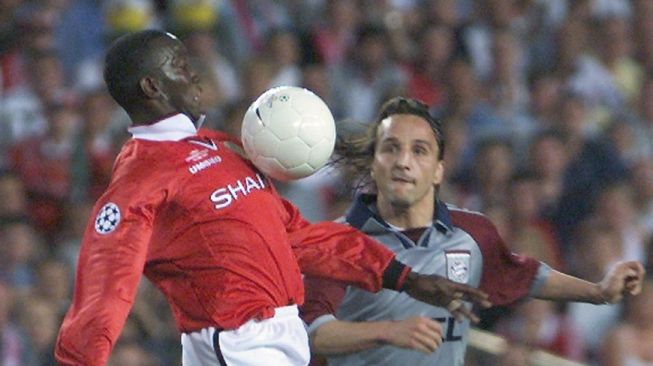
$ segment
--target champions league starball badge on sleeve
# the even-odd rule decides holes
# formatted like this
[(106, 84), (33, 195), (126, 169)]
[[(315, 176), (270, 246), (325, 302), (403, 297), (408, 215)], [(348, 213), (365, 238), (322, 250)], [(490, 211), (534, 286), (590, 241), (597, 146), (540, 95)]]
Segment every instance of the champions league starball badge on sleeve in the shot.
[(121, 214), (119, 208), (115, 203), (109, 202), (102, 207), (99, 212), (96, 218), (95, 223), (95, 229), (97, 233), (104, 235), (108, 234), (114, 231), (117, 227), (119, 223), (121, 218)]

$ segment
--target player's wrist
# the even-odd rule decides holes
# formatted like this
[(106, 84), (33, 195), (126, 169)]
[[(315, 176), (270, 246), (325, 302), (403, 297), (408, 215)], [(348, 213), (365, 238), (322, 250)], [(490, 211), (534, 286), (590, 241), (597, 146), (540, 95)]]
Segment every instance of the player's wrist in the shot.
[(600, 283), (595, 283), (593, 287), (593, 294), (592, 299), (594, 304), (610, 304), (613, 302), (609, 301), (610, 296), (605, 292), (607, 292), (605, 288), (602, 283), (598, 282)]
[(418, 273), (411, 271), (409, 271), (406, 275), (404, 280), (400, 289), (400, 291), (404, 292), (408, 292), (416, 286), (416, 283), (418, 279), (419, 275)]
[(382, 321), (378, 322), (377, 331), (375, 337), (375, 343), (379, 345), (383, 345), (392, 344), (392, 335), (394, 332), (393, 325), (397, 322), (389, 320), (387, 321)]

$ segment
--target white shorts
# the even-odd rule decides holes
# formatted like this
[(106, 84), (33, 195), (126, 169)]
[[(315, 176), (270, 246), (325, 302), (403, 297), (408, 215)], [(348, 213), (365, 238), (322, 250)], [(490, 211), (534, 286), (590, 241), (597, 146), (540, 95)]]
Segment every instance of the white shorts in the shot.
[(277, 366), (306, 366), (310, 359), (310, 353), (307, 334), (304, 322), (298, 317), (298, 309), (296, 305), (283, 307), (276, 308), (274, 317), (260, 321), (256, 320), (250, 320), (235, 330), (217, 330), (213, 327), (205, 328), (199, 331), (190, 333), (183, 333), (181, 337), (182, 351), (182, 366), (258, 366), (262, 365)]

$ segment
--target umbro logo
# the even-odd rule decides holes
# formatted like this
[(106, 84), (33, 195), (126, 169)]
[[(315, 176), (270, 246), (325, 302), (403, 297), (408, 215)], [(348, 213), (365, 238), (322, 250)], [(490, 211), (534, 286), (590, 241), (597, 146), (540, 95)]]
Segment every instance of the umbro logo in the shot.
[(206, 158), (207, 157), (209, 153), (207, 149), (203, 149), (201, 150), (192, 150), (186, 158), (185, 161), (189, 163), (194, 162), (196, 162)]
[(201, 171), (208, 168), (221, 162), (222, 160), (220, 156), (214, 156), (207, 159), (201, 161), (189, 167), (189, 172), (192, 174), (196, 174)]

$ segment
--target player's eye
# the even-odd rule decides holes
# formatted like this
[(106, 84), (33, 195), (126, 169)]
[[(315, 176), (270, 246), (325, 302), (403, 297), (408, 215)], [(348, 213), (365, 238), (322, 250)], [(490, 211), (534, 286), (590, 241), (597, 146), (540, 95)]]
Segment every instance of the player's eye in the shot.
[(391, 143), (386, 143), (382, 145), (381, 151), (383, 152), (392, 153), (396, 153), (398, 150), (399, 152), (399, 147), (397, 144)]
[(419, 146), (418, 146), (414, 148), (414, 153), (417, 155), (424, 155), (428, 154), (428, 150), (426, 148)]

